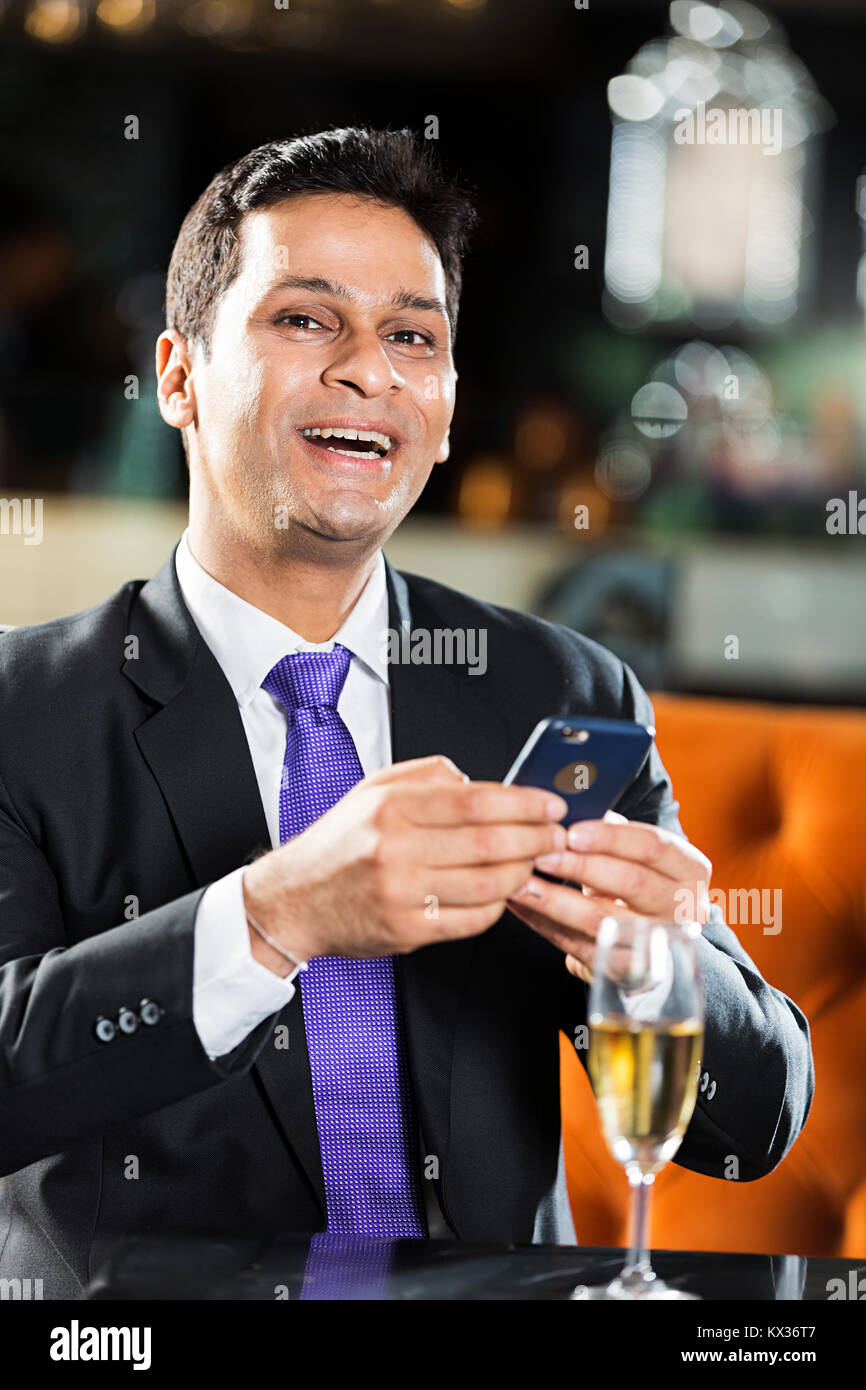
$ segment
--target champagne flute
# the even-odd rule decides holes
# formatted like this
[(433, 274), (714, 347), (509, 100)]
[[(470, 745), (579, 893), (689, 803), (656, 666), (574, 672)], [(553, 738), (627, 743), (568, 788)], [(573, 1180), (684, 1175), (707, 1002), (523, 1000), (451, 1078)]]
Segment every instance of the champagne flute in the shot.
[(692, 1299), (698, 1297), (667, 1286), (652, 1270), (647, 1244), (650, 1195), (655, 1176), (677, 1152), (696, 1103), (704, 1034), (704, 1004), (695, 946), (702, 930), (697, 922), (664, 923), (645, 918), (628, 921), (609, 916), (600, 925), (588, 1005), (589, 1040), (588, 1069), (606, 1141), (614, 1157), (624, 1166), (631, 1189), (630, 1248), (622, 1271), (609, 1285), (575, 1289), (572, 1299)]

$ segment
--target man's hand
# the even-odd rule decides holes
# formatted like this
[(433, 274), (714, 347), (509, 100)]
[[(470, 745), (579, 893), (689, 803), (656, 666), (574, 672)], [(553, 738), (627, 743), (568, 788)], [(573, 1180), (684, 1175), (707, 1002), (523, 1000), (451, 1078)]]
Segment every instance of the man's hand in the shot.
[(590, 984), (595, 956), (597, 932), (603, 919), (610, 915), (626, 921), (645, 916), (663, 922), (675, 922), (682, 914), (682, 902), (695, 905), (686, 915), (705, 925), (709, 906), (710, 861), (688, 841), (658, 827), (628, 820), (610, 811), (603, 820), (579, 822), (568, 828), (568, 849), (536, 859), (536, 868), (570, 881), (555, 885), (535, 875), (507, 904), (512, 912), (566, 953), (566, 965), (570, 972)]
[[(338, 803), (302, 833), (250, 865), (243, 874), (245, 904), (250, 915), (277, 943), (304, 960), (323, 954), (360, 958), (405, 953), (435, 942), (459, 939), (485, 931), (502, 915), (508, 898), (529, 880), (536, 857), (566, 847), (565, 829), (557, 823), (567, 811), (564, 799), (539, 789), (469, 781), (448, 758), (432, 757), (394, 765), (357, 783)], [(276, 973), (286, 975), (292, 967), (255, 934), (250, 934), (253, 954)]]

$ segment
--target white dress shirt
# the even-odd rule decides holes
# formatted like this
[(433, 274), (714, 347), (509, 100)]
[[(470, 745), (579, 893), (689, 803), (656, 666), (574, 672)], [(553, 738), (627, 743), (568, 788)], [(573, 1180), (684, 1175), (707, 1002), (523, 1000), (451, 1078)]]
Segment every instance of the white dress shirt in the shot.
[[(182, 594), (198, 629), (224, 673), (237, 699), (273, 848), (279, 845), (279, 797), (287, 734), (287, 714), (281, 703), (260, 686), (272, 667), (287, 654), (302, 651), (330, 651), (337, 641), (354, 653), (337, 708), (352, 736), (365, 777), (391, 763), (388, 669), (382, 636), (388, 625), (388, 601), (384, 559), (380, 550), (375, 567), (350, 613), (333, 638), (319, 645), (307, 641), (280, 621), (253, 606), (211, 577), (193, 557), (185, 531), (176, 553), (176, 567)], [(259, 1022), (282, 1009), (294, 996), (294, 985), (263, 966), (252, 955), (241, 887), (241, 868), (210, 886), (203, 895), (196, 915), (194, 944), (193, 1019), (203, 1045), (211, 1059), (232, 1051)]]

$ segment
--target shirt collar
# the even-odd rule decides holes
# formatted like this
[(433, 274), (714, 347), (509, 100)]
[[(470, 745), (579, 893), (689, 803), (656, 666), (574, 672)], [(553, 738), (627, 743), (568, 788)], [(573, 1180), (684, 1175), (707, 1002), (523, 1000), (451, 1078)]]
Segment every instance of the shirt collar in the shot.
[(373, 571), (350, 613), (333, 637), (324, 643), (311, 643), (277, 619), (243, 599), (208, 574), (192, 554), (188, 542), (188, 531), (184, 531), (176, 551), (175, 564), (182, 595), (198, 628), (229, 681), (239, 705), (244, 706), (254, 697), (271, 668), (283, 657), (296, 651), (329, 651), (338, 641), (387, 685), (388, 671), (383, 635), (388, 628), (388, 594), (383, 553), (379, 550)]

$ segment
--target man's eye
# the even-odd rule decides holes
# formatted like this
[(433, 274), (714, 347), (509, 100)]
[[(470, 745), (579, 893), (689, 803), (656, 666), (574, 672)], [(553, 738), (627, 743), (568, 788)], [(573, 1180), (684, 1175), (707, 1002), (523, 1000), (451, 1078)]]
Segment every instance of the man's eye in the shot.
[(311, 314), (300, 312), (280, 314), (275, 321), (279, 324), (288, 324), (299, 328), (306, 331), (312, 327), (317, 328), (322, 328), (321, 323), (315, 319)]
[(419, 345), (432, 346), (432, 338), (416, 330), (400, 329), (388, 336), (392, 339), (398, 340), (400, 345), (406, 346), (409, 345), (414, 346)]

